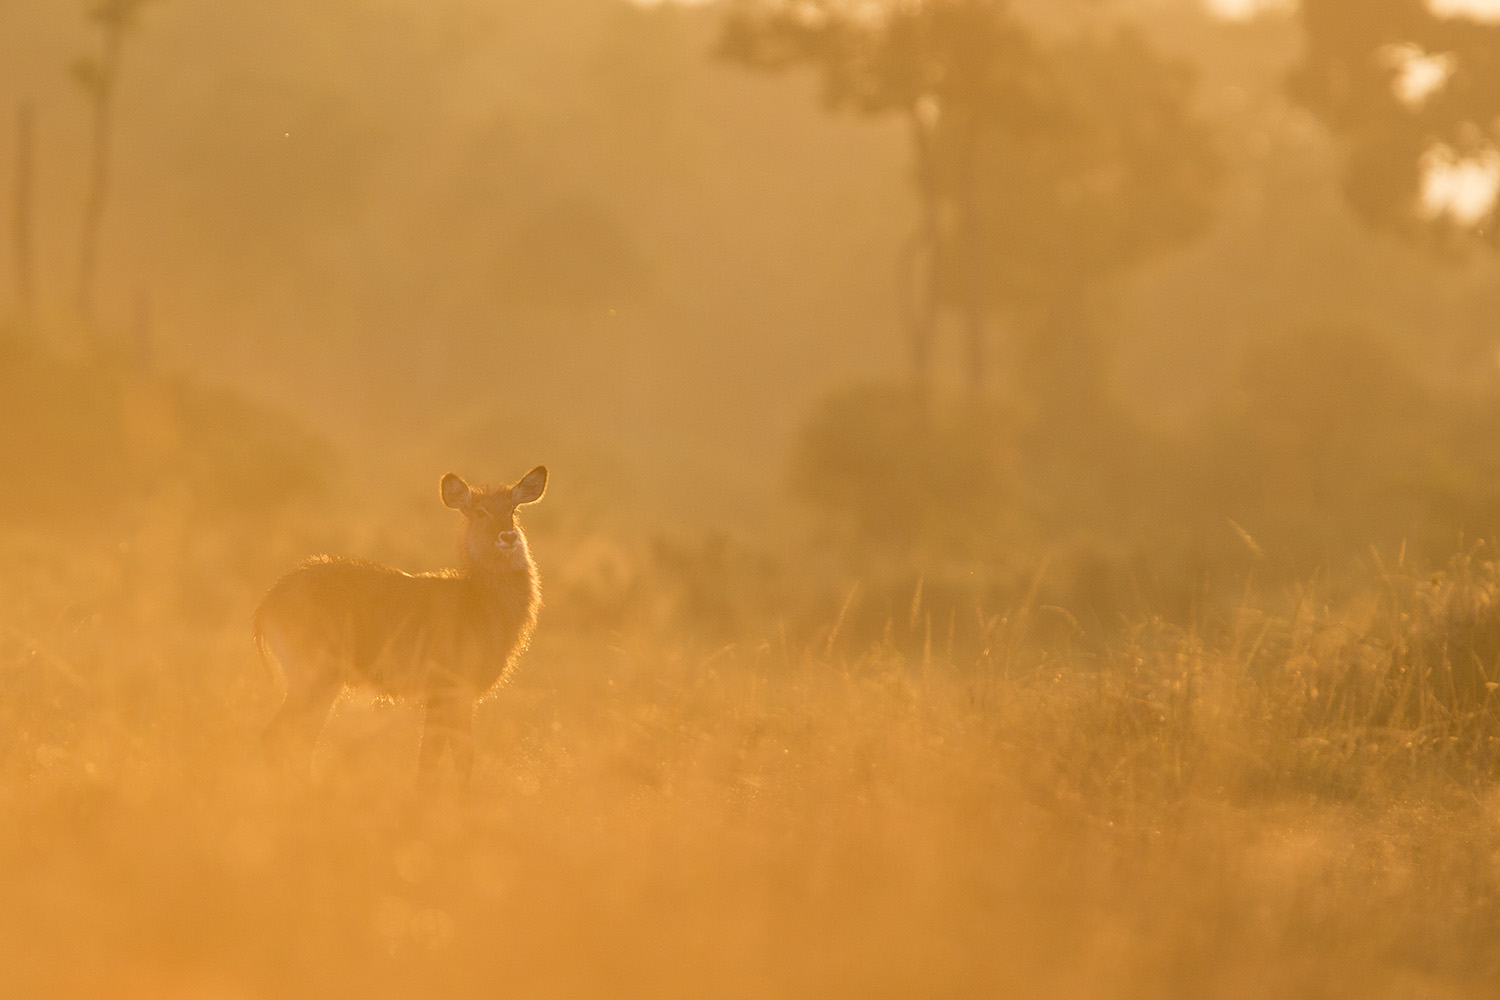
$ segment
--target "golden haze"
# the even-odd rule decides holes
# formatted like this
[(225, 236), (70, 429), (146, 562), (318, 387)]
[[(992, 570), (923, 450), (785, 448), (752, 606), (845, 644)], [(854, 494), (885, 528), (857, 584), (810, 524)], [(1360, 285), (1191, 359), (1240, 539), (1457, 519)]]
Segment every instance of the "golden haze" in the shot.
[[(1232, 4), (1217, 16), (1197, 0), (632, 5), (615, 0), (0, 3), (0, 995), (43, 999), (300, 997), (1492, 997), (1500, 980), (1500, 27), (1475, 9), (1418, 0)], [(530, 625), (528, 589), (500, 636), (470, 627), (483, 563), (534, 558), (541, 612), (510, 677), (469, 711)], [(314, 709), (271, 732), (283, 695), (252, 637), (272, 619)], [(547, 497), (485, 491), (544, 461)], [(296, 727), (305, 759), (275, 760), (281, 730)]]

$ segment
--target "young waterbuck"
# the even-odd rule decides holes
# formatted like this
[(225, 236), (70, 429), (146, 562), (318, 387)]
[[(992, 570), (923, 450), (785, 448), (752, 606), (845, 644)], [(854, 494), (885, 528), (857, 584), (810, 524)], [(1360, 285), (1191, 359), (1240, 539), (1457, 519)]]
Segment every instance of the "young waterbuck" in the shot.
[(268, 750), (281, 760), (307, 764), (334, 701), (347, 685), (363, 685), (389, 697), (422, 699), (426, 708), (418, 765), (419, 780), (429, 780), (447, 749), (462, 780), (467, 781), (473, 767), (472, 716), (474, 702), (503, 682), (534, 629), (540, 602), (539, 576), (516, 518), (518, 507), (541, 499), (547, 483), (547, 469), (539, 465), (513, 485), (479, 490), (450, 472), (439, 483), (442, 502), (465, 515), (458, 548), (459, 569), (416, 575), (353, 559), (316, 556), (280, 580), (261, 602), (254, 619), (254, 640), (264, 661), (280, 668), (286, 684), (286, 699), (265, 733)]

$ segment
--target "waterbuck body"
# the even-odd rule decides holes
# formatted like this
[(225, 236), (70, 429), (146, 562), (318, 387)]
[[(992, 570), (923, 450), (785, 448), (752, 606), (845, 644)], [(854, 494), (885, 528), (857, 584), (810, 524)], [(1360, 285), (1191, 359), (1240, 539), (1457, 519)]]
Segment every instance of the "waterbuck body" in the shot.
[(447, 750), (464, 781), (472, 769), (471, 719), (475, 701), (501, 684), (530, 639), (540, 604), (539, 576), (516, 518), (517, 508), (540, 498), (546, 487), (547, 469), (538, 466), (514, 485), (478, 490), (450, 473), (439, 486), (444, 504), (463, 513), (458, 569), (418, 575), (354, 559), (317, 556), (280, 580), (261, 602), (254, 619), (254, 637), (264, 659), (281, 670), (286, 686), (286, 699), (266, 732), (267, 748), (278, 757), (306, 763), (335, 700), (346, 686), (363, 686), (390, 697), (420, 700), (427, 705), (418, 768), (420, 778), (429, 778)]

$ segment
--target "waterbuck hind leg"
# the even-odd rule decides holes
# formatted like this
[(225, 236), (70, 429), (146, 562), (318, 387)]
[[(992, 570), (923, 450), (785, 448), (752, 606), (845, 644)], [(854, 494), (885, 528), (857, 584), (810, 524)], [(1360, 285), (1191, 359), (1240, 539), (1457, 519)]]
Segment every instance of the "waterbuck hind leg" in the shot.
[(472, 772), (474, 755), (472, 729), (474, 699), (466, 694), (453, 692), (430, 695), (427, 703), (421, 745), (418, 761), (418, 780), (423, 784), (431, 784), (445, 749), (451, 751), (455, 772), (461, 784), (468, 785)]
[(424, 785), (429, 784), (435, 775), (437, 767), (447, 747), (447, 730), (435, 724), (433, 704), (429, 701), (426, 712), (420, 742), (417, 771), (418, 783)]
[(313, 681), (289, 685), (285, 701), (264, 732), (263, 741), (268, 761), (275, 767), (305, 775), (310, 773), (313, 753), (330, 711), (342, 689), (342, 681), (335, 675), (324, 675)]

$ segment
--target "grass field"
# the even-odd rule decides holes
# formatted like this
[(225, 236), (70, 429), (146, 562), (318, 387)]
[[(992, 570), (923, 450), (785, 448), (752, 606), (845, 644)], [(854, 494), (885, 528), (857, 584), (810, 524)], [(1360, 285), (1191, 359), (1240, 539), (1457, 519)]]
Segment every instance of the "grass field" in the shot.
[[(1475, 548), (1435, 575), (1372, 568), (1348, 598), (1248, 591), (1239, 607), (1196, 629), (1147, 619), (1073, 652), (1038, 638), (1039, 607), (992, 608), (988, 649), (959, 654), (858, 635), (834, 617), (813, 633), (765, 628), (710, 645), (663, 623), (590, 628), (576, 592), (547, 567), (567, 562), (569, 541), (534, 530), (533, 544), (551, 587), (538, 638), (513, 685), (479, 707), (473, 786), (414, 789), (417, 710), (348, 695), (335, 712), (307, 783), (271, 780), (257, 742), (277, 694), (250, 650), (247, 622), (260, 593), (318, 534), (189, 517), (167, 504), (117, 530), (6, 530), (0, 551), (0, 994), (21, 998), (568, 997), (1494, 997), (1500, 979), (1500, 725), (1490, 696), (1500, 638), (1500, 571)], [(382, 556), (390, 546), (353, 532), (344, 542)]]

